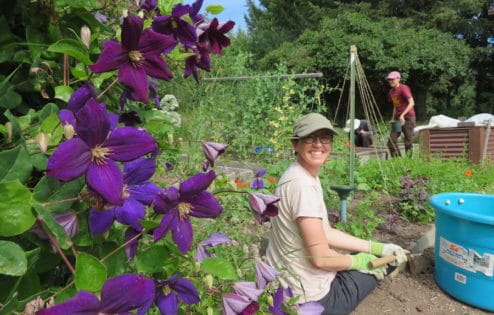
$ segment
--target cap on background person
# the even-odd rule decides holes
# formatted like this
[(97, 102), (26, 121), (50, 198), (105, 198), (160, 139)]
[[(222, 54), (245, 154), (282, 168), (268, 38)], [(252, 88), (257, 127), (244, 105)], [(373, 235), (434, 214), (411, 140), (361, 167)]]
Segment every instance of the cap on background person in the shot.
[(386, 80), (389, 80), (400, 79), (401, 76), (399, 72), (397, 71), (393, 71), (391, 72), (390, 72), (386, 78)]
[(312, 113), (305, 115), (298, 119), (294, 125), (293, 134), (294, 137), (304, 137), (318, 130), (323, 129), (328, 129), (332, 134), (336, 135), (338, 134), (334, 128), (332, 124), (327, 118), (322, 115), (318, 113)]
[[(350, 131), (351, 127), (351, 119), (348, 119), (345, 126), (344, 131), (348, 133)], [(358, 119), (354, 119), (354, 130), (356, 130), (360, 125), (360, 120)]]

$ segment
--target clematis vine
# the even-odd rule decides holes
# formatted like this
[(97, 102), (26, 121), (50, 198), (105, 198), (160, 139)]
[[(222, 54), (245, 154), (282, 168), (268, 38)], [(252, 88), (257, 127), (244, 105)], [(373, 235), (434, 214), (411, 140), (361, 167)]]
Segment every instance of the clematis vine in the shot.
[(255, 174), (255, 178), (253, 182), (251, 184), (251, 188), (254, 189), (264, 189), (265, 187), (264, 183), (263, 178), (267, 172), (267, 170), (265, 169), (261, 169)]
[(231, 242), (229, 238), (224, 234), (220, 232), (215, 232), (210, 235), (207, 239), (203, 241), (198, 244), (196, 253), (195, 260), (200, 262), (204, 260), (205, 258), (210, 257), (213, 255), (205, 248), (208, 247), (213, 247), (222, 244), (230, 243)]
[(169, 279), (161, 281), (159, 280), (155, 280), (156, 288), (156, 303), (162, 315), (170, 315), (177, 314), (178, 312), (179, 303), (182, 302), (189, 305), (198, 303), (200, 300), (199, 293), (194, 285), (188, 279), (180, 278), (178, 274), (176, 274)]
[(170, 36), (159, 34), (148, 28), (143, 31), (143, 19), (137, 16), (127, 16), (124, 20), (122, 26), (121, 45), (116, 41), (105, 41), (102, 53), (95, 64), (89, 66), (93, 72), (98, 73), (118, 70), (118, 78), (121, 83), (131, 91), (132, 99), (145, 103), (149, 102), (147, 93), (149, 86), (147, 76), (164, 80), (168, 80), (172, 78), (172, 74), (163, 58), (161, 54), (166, 51), (175, 44), (175, 40)]
[[(179, 3), (174, 6), (170, 15), (159, 16), (154, 19), (152, 23), (152, 29), (156, 32), (167, 35), (171, 35), (176, 41), (175, 43), (181, 42), (185, 47), (190, 48), (196, 45), (197, 39), (196, 31), (195, 27), (187, 22), (183, 17), (184, 15), (189, 14), (191, 7), (188, 5), (183, 5)], [(172, 49), (176, 46), (172, 46), (170, 48)]]
[(213, 170), (208, 172), (196, 174), (180, 184), (178, 189), (175, 187), (168, 187), (158, 194), (154, 202), (154, 208), (155, 212), (164, 215), (160, 223), (153, 233), (153, 238), (155, 242), (165, 236), (167, 232), (171, 231), (173, 240), (181, 252), (185, 253), (191, 249), (193, 237), (192, 226), (189, 217), (191, 216), (199, 218), (217, 218), (223, 210), (223, 208), (217, 199), (211, 193), (206, 190), (217, 176)]
[(155, 290), (153, 281), (146, 277), (140, 275), (128, 274), (123, 274), (107, 280), (103, 286), (101, 291), (100, 298), (89, 292), (84, 290), (79, 291), (76, 296), (61, 303), (47, 309), (38, 310), (35, 315), (72, 315), (95, 314), (127, 314), (133, 310), (137, 310), (136, 314), (140, 315), (145, 314), (152, 304), (155, 296)]
[(194, 54), (190, 56), (185, 59), (185, 63), (184, 78), (186, 78), (192, 74), (197, 83), (199, 81), (199, 74), (197, 69), (199, 68), (205, 71), (210, 71), (211, 61), (210, 54), (209, 50), (203, 47), (199, 46), (193, 49)]
[(275, 204), (280, 200), (280, 197), (273, 195), (264, 194), (260, 193), (249, 193), (248, 198), (249, 205), (250, 205), (257, 220), (260, 224), (264, 223), (269, 217), (278, 216), (278, 208)]
[(202, 146), (206, 159), (203, 168), (205, 172), (209, 167), (214, 167), (214, 164), (219, 155), (223, 154), (225, 151), (228, 145), (212, 142), (204, 142), (203, 141)]
[(141, 231), (142, 229), (140, 222), (145, 216), (145, 207), (152, 204), (155, 197), (162, 189), (155, 184), (148, 181), (154, 174), (156, 169), (156, 164), (155, 159), (139, 158), (133, 161), (125, 163), (123, 180), (124, 184), (122, 193), (123, 203), (121, 206), (114, 206), (103, 211), (91, 207), (89, 215), (89, 226), (92, 234), (97, 235), (102, 234), (108, 231), (115, 220), (122, 224), (131, 226), (135, 231)]
[(145, 131), (130, 127), (121, 127), (110, 131), (110, 122), (104, 104), (97, 103), (94, 99), (90, 99), (83, 108), (78, 111), (75, 115), (77, 121), (76, 130), (78, 136), (60, 144), (48, 161), (47, 168), (47, 175), (65, 182), (73, 180), (84, 174), (89, 187), (111, 204), (122, 205), (123, 176), (116, 162), (127, 162), (156, 151), (157, 145), (154, 139)]
[(256, 281), (257, 287), (260, 289), (264, 289), (267, 284), (275, 280), (277, 276), (281, 274), (281, 273), (277, 271), (277, 270), (261, 260), (257, 260), (254, 267), (255, 267), (255, 272), (254, 270)]

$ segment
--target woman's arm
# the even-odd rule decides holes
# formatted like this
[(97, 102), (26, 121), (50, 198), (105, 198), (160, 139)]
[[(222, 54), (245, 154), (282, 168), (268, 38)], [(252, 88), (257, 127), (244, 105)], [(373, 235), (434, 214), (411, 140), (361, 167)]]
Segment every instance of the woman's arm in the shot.
[(312, 264), (317, 268), (329, 271), (337, 271), (350, 269), (352, 262), (352, 258), (348, 255), (341, 254), (330, 248), (330, 246), (324, 232), (321, 219), (313, 217), (299, 217), (297, 221), (307, 252), (309, 253)]

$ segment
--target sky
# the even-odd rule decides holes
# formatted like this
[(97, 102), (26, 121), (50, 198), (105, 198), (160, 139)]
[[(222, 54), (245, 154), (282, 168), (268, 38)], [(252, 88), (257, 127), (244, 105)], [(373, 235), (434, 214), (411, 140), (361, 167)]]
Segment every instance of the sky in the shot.
[[(248, 10), (246, 6), (247, 0), (204, 0), (201, 12), (206, 12), (205, 8), (210, 5), (219, 5), (223, 6), (224, 10), (219, 14), (215, 16), (220, 23), (228, 22), (226, 21), (231, 20), (235, 22), (235, 26), (232, 32), (236, 33), (240, 29), (246, 31), (247, 27), (245, 22), (244, 15), (246, 15)], [(183, 4), (190, 4), (196, 1), (194, 0), (185, 0)], [(255, 3), (259, 3), (256, 0)]]

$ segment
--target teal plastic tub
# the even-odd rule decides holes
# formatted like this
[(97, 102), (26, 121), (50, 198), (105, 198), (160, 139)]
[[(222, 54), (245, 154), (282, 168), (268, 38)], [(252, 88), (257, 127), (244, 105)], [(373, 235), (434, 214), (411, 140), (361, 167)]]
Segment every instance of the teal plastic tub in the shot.
[(454, 298), (476, 307), (490, 311), (494, 311), (494, 195), (470, 193), (451, 192), (434, 195), (428, 200), (435, 210), (436, 217), (435, 253), (435, 280), (439, 287)]

